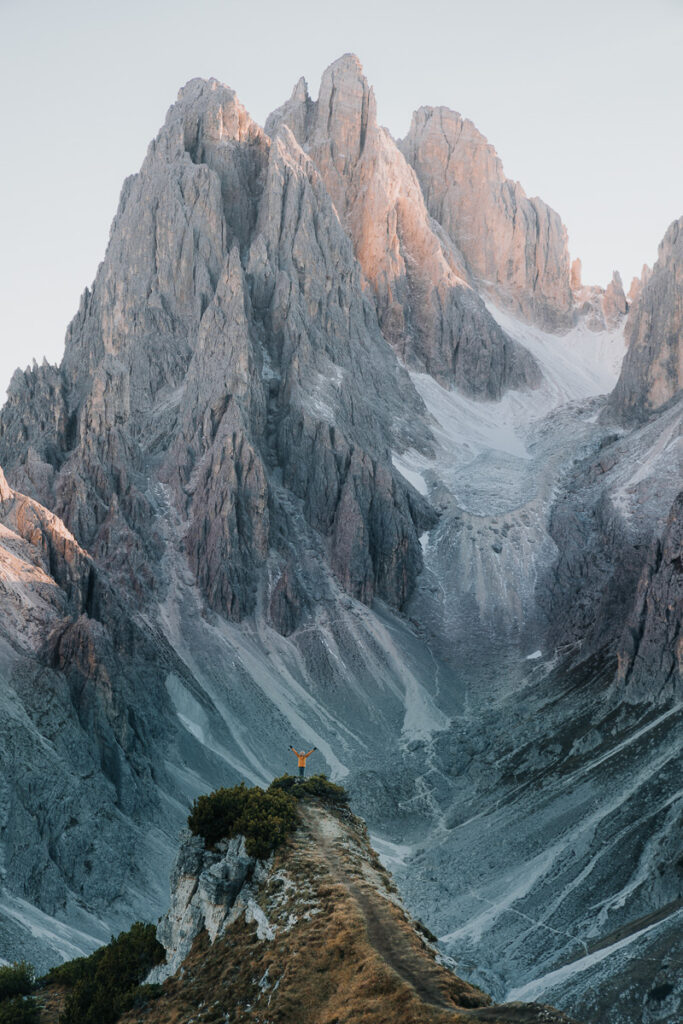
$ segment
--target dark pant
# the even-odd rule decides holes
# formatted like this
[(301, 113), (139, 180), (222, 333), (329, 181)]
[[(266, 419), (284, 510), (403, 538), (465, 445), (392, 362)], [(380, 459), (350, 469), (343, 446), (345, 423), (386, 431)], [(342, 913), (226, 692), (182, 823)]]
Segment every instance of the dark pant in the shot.
[(300, 778), (304, 778), (305, 770), (304, 766), (299, 766), (299, 776)]

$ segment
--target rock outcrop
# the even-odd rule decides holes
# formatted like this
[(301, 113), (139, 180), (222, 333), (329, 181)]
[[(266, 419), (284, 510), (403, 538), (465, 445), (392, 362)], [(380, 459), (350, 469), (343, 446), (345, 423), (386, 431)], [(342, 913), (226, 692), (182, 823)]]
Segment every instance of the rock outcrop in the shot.
[(619, 272), (614, 270), (612, 278), (606, 288), (594, 285), (582, 285), (580, 274), (580, 261), (576, 259), (572, 265), (572, 284), (573, 296), (577, 314), (585, 327), (594, 332), (614, 331), (623, 325), (630, 307), (623, 290), (623, 286)]
[(387, 131), (378, 125), (375, 98), (357, 58), (349, 53), (330, 66), (323, 75), (317, 101), (312, 100), (302, 79), (295, 87), (290, 100), (269, 117), (265, 128), (272, 136), (285, 123), (317, 166), (337, 211), (352, 240), (357, 258), (374, 293), (380, 323), (385, 336), (408, 366), (428, 372), (438, 380), (479, 398), (498, 399), (505, 390), (539, 384), (539, 370), (530, 354), (507, 337), (488, 312), (472, 285), (458, 246), (431, 220), (418, 179)]
[(418, 1024), (446, 1024), (461, 1010), (469, 1019), (508, 1024), (571, 1024), (569, 1018), (548, 1006), (520, 1003), (492, 1006), (490, 997), (454, 974), (455, 963), (442, 954), (428, 929), (406, 913), (391, 878), (370, 846), (365, 824), (347, 810), (335, 811), (308, 800), (301, 804), (301, 824), (287, 844), (263, 863), (246, 858), (243, 838), (218, 843), (215, 851), (203, 850), (203, 840), (185, 836), (172, 875), (171, 907), (158, 926), (157, 937), (167, 951), (167, 962), (151, 972), (147, 982), (164, 982), (157, 998), (122, 1018), (122, 1022), (157, 1024), (173, 1018), (180, 1007), (207, 1005), (217, 1019), (236, 1019), (246, 1005), (250, 1014), (286, 1021), (299, 1019), (303, 1012), (309, 1019), (372, 1024), (405, 1018)]
[[(212, 850), (206, 850), (203, 839), (186, 831), (181, 837), (181, 844), (171, 874), (171, 905), (157, 927), (157, 938), (166, 951), (165, 961), (151, 972), (147, 983), (160, 983), (177, 972), (190, 952), (197, 938), (204, 930), (212, 943), (224, 932), (230, 921), (230, 913), (241, 894), (243, 903), (237, 908), (237, 913), (244, 909), (246, 886), (255, 874), (257, 862), (246, 853), (244, 836), (222, 841)], [(256, 885), (265, 873), (262, 867), (256, 875)]]
[(659, 247), (658, 259), (649, 278), (642, 287), (626, 327), (627, 352), (618, 383), (610, 399), (609, 412), (622, 424), (634, 424), (645, 420), (679, 395), (683, 382), (683, 217), (670, 225)]
[(527, 197), (521, 185), (506, 178), (498, 154), (472, 123), (446, 107), (421, 107), (414, 113), (410, 129), (400, 148), (417, 175), (430, 213), (462, 253), (469, 269), (481, 286), (509, 310), (550, 330), (567, 330), (574, 322), (567, 234), (559, 215), (539, 199)]
[(641, 293), (643, 288), (651, 276), (652, 270), (647, 264), (644, 264), (641, 271), (641, 276), (633, 276), (627, 295), (629, 306), (634, 306), (638, 299)]
[(624, 292), (621, 277), (618, 271), (614, 271), (612, 279), (605, 290), (603, 300), (603, 310), (606, 326), (612, 328), (618, 325), (621, 320), (628, 312), (628, 304)]

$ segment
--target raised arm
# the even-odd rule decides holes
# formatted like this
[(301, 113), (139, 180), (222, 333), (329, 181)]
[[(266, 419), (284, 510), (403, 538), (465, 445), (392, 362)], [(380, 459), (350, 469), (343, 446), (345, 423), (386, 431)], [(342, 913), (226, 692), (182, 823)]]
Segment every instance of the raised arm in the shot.
[(308, 753), (304, 755), (303, 756), (307, 757), (315, 751), (317, 750), (317, 747), (313, 747)]
[(293, 751), (297, 757), (301, 756), (297, 750), (296, 750), (291, 744), (289, 749)]

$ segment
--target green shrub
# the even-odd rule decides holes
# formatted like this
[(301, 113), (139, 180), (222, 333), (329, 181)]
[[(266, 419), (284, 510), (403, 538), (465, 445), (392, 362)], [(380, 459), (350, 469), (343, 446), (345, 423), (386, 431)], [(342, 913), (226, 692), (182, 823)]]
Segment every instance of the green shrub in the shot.
[(40, 1011), (38, 1005), (33, 997), (16, 996), (0, 1002), (0, 1024), (39, 1024), (40, 1020)]
[(160, 998), (163, 994), (163, 985), (155, 983), (153, 984), (145, 984), (138, 986), (126, 994), (123, 1001), (123, 1009), (126, 1010), (133, 1008), (137, 1009), (145, 1007), (150, 1001)]
[(54, 968), (42, 980), (46, 983), (62, 984), (70, 988), (60, 1020), (60, 1024), (113, 1024), (123, 1012), (132, 1005), (141, 983), (151, 968), (165, 959), (165, 951), (156, 939), (155, 925), (136, 922), (129, 931), (121, 934), (89, 956), (76, 959)]
[(348, 792), (341, 786), (330, 782), (324, 774), (317, 774), (303, 779), (290, 775), (285, 775), (276, 779), (271, 783), (270, 790), (282, 790), (291, 794), (298, 799), (307, 796), (313, 796), (333, 805), (347, 805), (349, 801)]
[(29, 995), (33, 990), (35, 983), (35, 977), (34, 970), (31, 964), (21, 960), (21, 962), (15, 962), (11, 965), (0, 967), (0, 1001), (17, 996)]
[(213, 846), (221, 839), (229, 839), (239, 835), (245, 836), (247, 853), (254, 858), (264, 859), (276, 848), (281, 845), (298, 824), (298, 817), (295, 800), (287, 793), (279, 789), (265, 791), (257, 787), (248, 788), (243, 783), (230, 789), (222, 788), (210, 794), (198, 797), (194, 802), (188, 820), (188, 826), (193, 834), (202, 836), (209, 847)]

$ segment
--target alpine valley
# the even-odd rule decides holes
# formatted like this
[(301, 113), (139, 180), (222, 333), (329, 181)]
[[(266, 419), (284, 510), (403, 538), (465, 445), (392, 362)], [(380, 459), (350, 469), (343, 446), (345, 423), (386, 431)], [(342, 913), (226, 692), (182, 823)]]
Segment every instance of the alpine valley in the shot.
[(681, 726), (683, 646), (683, 216), (668, 228), (655, 263), (625, 293), (618, 273), (605, 288), (583, 284), (559, 215), (506, 177), (496, 152), (471, 122), (445, 107), (418, 109), (405, 139), (396, 141), (378, 122), (374, 95), (356, 57), (346, 54), (325, 71), (315, 100), (303, 78), (261, 129), (228, 86), (195, 79), (182, 88), (138, 173), (125, 180), (104, 259), (67, 332), (64, 359), (14, 373), (0, 425), (0, 958), (32, 961), (40, 970), (90, 951), (138, 919), (156, 922), (169, 906), (168, 875), (193, 797), (240, 781), (263, 786), (295, 765), (288, 745), (319, 748), (309, 763), (345, 786), (407, 908), (424, 921), (460, 977), (502, 1001), (549, 1003), (586, 1024), (673, 1024), (683, 997)]

